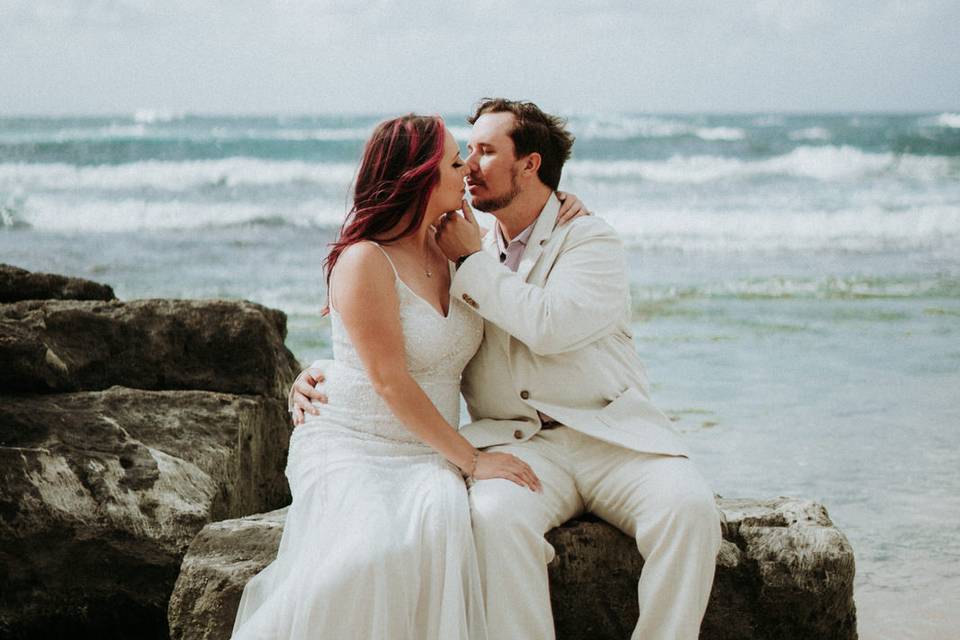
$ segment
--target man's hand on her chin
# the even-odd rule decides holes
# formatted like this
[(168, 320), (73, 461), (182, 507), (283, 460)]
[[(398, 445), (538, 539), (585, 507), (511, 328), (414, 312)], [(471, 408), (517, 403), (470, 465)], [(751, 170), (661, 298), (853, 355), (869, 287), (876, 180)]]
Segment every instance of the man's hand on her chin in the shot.
[(463, 215), (456, 211), (445, 214), (437, 225), (436, 238), (438, 245), (448, 259), (454, 261), (463, 256), (471, 254), (481, 250), (482, 246), (480, 228), (468, 203), (464, 200), (462, 204), (463, 210)]

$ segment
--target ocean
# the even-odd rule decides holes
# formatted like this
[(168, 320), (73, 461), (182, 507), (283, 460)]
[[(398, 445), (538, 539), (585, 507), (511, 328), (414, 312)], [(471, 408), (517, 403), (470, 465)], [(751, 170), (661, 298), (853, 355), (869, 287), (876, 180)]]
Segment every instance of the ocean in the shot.
[[(620, 231), (629, 247), (636, 345), (649, 367), (655, 400), (685, 434), (705, 475), (724, 497), (800, 496), (823, 502), (854, 547), (857, 563), (856, 598), (862, 639), (956, 638), (960, 597), (960, 112), (916, 114), (567, 114), (577, 142), (561, 183)], [(302, 362), (330, 355), (329, 324), (319, 314), (325, 298), (321, 261), (349, 205), (349, 190), (365, 137), (383, 116), (217, 117), (142, 111), (125, 117), (0, 117), (0, 261), (33, 270), (74, 275), (112, 284), (121, 299), (159, 297), (247, 299), (284, 310), (289, 316), (288, 346)], [(463, 148), (469, 130), (463, 114), (444, 115)]]

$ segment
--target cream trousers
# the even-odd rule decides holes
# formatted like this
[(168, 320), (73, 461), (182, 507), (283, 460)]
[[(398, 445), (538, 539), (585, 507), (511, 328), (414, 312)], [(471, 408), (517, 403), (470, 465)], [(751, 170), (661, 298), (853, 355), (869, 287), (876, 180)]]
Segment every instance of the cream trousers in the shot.
[(485, 600), (489, 638), (499, 640), (552, 640), (555, 636), (550, 602), (547, 566), (555, 552), (544, 537), (547, 531), (588, 510), (636, 539), (637, 547), (645, 561), (638, 587), (640, 615), (631, 640), (695, 640), (709, 598), (721, 536), (718, 511), (711, 490), (688, 458), (640, 453), (607, 443), (562, 426), (541, 431), (527, 442), (490, 447), (487, 451), (504, 451), (518, 456), (532, 467), (544, 485), (541, 495), (503, 479), (475, 481), (470, 488), (471, 510)]

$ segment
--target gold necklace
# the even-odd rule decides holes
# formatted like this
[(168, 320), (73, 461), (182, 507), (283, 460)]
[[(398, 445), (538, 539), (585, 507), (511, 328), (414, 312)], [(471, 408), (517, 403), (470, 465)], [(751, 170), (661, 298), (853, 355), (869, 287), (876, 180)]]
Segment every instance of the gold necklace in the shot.
[(424, 264), (424, 270), (425, 274), (428, 278), (432, 278), (432, 272), (428, 265), (429, 257), (429, 247), (427, 250), (427, 255), (423, 262)]
[(427, 250), (428, 254), (427, 257), (422, 259), (422, 267), (426, 276), (429, 278), (432, 278), (433, 274), (432, 270), (427, 266), (429, 258), (429, 247)]

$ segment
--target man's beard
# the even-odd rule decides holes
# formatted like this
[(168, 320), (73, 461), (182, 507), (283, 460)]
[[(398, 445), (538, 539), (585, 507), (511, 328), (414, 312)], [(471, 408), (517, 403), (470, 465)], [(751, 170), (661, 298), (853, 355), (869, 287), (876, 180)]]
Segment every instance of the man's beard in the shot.
[(472, 208), (481, 211), (490, 213), (508, 207), (520, 192), (521, 188), (517, 180), (517, 172), (511, 172), (511, 183), (509, 191), (500, 195), (483, 199), (472, 199), (471, 204)]

